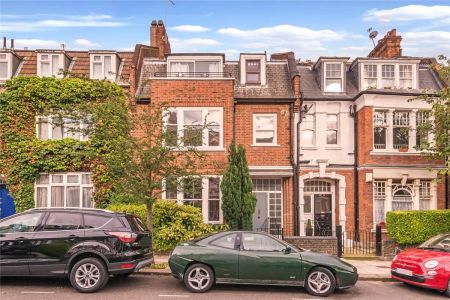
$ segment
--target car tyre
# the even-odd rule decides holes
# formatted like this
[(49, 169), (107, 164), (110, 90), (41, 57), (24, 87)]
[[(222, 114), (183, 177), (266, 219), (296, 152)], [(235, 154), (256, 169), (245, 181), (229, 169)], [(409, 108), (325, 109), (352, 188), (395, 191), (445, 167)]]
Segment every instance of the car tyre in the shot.
[(333, 293), (336, 287), (336, 281), (335, 277), (331, 271), (325, 268), (321, 267), (316, 267), (309, 272), (306, 280), (305, 287), (306, 291), (310, 294), (316, 296), (326, 297)]
[(444, 293), (445, 293), (446, 296), (450, 298), (450, 278), (447, 285), (447, 288)]
[(72, 268), (70, 272), (70, 280), (71, 284), (78, 292), (85, 293), (92, 293), (96, 292), (102, 288), (106, 285), (109, 279), (109, 275), (107, 270), (105, 266), (102, 261), (96, 258), (86, 258), (77, 262)]
[(215, 279), (214, 274), (212, 270), (209, 266), (202, 264), (197, 263), (190, 266), (185, 272), (183, 278), (185, 284), (187, 288), (190, 292), (197, 293), (203, 293), (207, 291), (211, 288), (214, 283)]

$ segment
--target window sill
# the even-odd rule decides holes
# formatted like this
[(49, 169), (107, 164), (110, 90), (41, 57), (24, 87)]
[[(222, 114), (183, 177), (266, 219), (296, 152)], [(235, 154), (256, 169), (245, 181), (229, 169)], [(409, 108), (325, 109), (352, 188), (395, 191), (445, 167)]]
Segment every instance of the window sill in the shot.
[(423, 153), (415, 151), (411, 151), (403, 152), (392, 150), (375, 150), (377, 151), (372, 151), (371, 150), (370, 155), (392, 155), (399, 156), (410, 155), (419, 156), (423, 155)]
[(254, 147), (278, 147), (281, 145), (277, 144), (252, 144), (249, 146)]
[(329, 146), (325, 147), (325, 150), (342, 150), (342, 147), (340, 146)]
[(316, 146), (304, 146), (306, 147), (301, 147), (302, 150), (318, 150), (318, 147)]

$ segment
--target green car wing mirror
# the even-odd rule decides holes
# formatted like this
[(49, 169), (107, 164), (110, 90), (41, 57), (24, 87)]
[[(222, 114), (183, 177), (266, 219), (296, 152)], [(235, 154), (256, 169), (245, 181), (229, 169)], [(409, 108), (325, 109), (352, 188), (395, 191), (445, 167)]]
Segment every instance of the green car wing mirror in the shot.
[(284, 251), (285, 254), (290, 254), (292, 250), (290, 247), (286, 247)]

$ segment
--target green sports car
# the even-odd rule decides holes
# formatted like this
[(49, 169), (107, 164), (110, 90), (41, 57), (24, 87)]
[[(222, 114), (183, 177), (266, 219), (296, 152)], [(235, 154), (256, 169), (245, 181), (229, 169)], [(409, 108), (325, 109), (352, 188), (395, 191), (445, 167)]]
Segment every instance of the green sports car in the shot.
[(172, 253), (169, 260), (169, 265), (173, 276), (184, 281), (187, 288), (192, 292), (200, 293), (208, 291), (214, 283), (304, 286), (307, 292), (316, 296), (329, 296), (336, 288), (342, 289), (353, 287), (357, 281), (358, 275), (355, 267), (333, 256), (316, 253), (297, 248), (268, 234), (258, 232), (236, 231), (226, 231), (183, 243), (177, 246)]

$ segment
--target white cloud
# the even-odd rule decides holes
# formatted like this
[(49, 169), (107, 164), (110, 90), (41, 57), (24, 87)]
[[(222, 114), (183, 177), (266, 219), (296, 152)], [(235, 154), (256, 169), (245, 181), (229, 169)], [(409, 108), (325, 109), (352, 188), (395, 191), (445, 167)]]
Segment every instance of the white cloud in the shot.
[(22, 49), (26, 47), (30, 49), (61, 49), (61, 44), (65, 43), (62, 41), (51, 40), (35, 39), (15, 39), (14, 43), (16, 49)]
[(380, 10), (376, 9), (369, 10), (364, 13), (364, 21), (376, 21), (385, 23), (392, 22), (420, 20), (434, 20), (446, 18), (450, 18), (450, 6), (442, 6), (434, 5), (436, 6), (414, 5), (409, 5), (396, 8)]
[(96, 42), (91, 41), (86, 39), (77, 39), (74, 41), (74, 45), (82, 48), (91, 49), (95, 47), (101, 46), (100, 45), (100, 44)]
[(418, 56), (430, 57), (434, 57), (441, 54), (445, 54), (449, 53), (450, 49), (450, 32), (446, 31), (424, 31), (420, 32), (407, 32), (402, 35), (402, 41), (403, 55)]
[(221, 43), (213, 39), (201, 38), (180, 39), (176, 38), (170, 38), (170, 42), (172, 50), (172, 52), (190, 52), (197, 51), (206, 52), (205, 49), (210, 47), (214, 47), (220, 45)]
[(59, 18), (36, 20), (5, 22), (0, 22), (0, 31), (5, 32), (28, 32), (52, 29), (57, 28), (69, 28), (92, 27), (117, 27), (126, 26), (127, 23), (120, 21), (114, 21), (111, 15), (100, 15), (72, 16), (63, 16)]
[(170, 30), (186, 32), (203, 32), (210, 31), (210, 29), (206, 27), (198, 25), (181, 25), (177, 26), (174, 26), (169, 28)]

